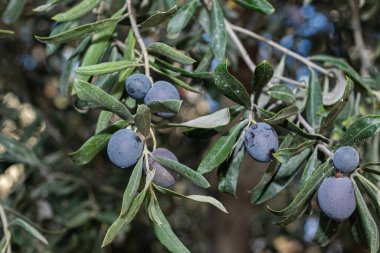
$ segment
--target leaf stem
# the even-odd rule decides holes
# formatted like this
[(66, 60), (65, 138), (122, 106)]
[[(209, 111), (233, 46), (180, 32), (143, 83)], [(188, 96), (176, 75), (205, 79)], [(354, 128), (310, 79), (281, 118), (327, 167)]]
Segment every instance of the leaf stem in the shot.
[(139, 45), (144, 59), (145, 73), (150, 79), (150, 70), (149, 63), (148, 54), (147, 50), (140, 33), (137, 25), (135, 17), (133, 12), (131, 0), (126, 0), (126, 3), (128, 7), (129, 13), (130, 13), (129, 18), (131, 25), (131, 27), (135, 35), (137, 41)]

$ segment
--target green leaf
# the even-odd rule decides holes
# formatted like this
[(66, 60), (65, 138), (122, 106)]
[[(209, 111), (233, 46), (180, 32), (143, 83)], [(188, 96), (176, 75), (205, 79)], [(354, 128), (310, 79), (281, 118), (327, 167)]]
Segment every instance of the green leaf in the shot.
[(271, 87), (268, 92), (268, 93), (272, 98), (277, 99), (283, 101), (287, 103), (291, 103), (295, 101), (295, 96), (291, 90), (287, 86), (280, 84), (281, 85), (276, 85)]
[(4, 34), (13, 35), (15, 34), (14, 31), (8, 30), (0, 29), (0, 34)]
[(332, 107), (327, 116), (323, 119), (322, 124), (321, 123), (322, 128), (326, 128), (331, 125), (334, 121), (341, 113), (349, 99), (350, 96), (354, 89), (354, 84), (351, 79), (347, 78), (346, 82), (347, 82), (344, 93), (341, 99)]
[(162, 223), (161, 225), (157, 224), (156, 222), (152, 222), (152, 224), (155, 234), (158, 239), (170, 252), (175, 253), (190, 253), (190, 252), (183, 244), (174, 233), (171, 228), (170, 225), (161, 210), (157, 202), (155, 204), (156, 213), (158, 214), (158, 217)]
[(213, 78), (213, 72), (192, 72), (182, 68), (174, 66), (174, 65), (156, 57), (155, 56), (155, 61), (164, 67), (170, 70), (178, 73), (182, 75), (182, 76), (196, 78), (205, 78), (210, 79), (208, 78)]
[(235, 197), (236, 197), (236, 190), (241, 164), (243, 160), (245, 152), (244, 139), (245, 138), (241, 138), (237, 143), (235, 148), (231, 156), (219, 166), (218, 175), (218, 190), (221, 192), (227, 193)]
[(222, 211), (226, 213), (228, 213), (226, 209), (221, 202), (220, 202), (214, 198), (209, 196), (197, 195), (189, 195), (187, 196), (171, 190), (160, 186), (158, 185), (154, 185), (155, 188), (161, 192), (165, 194), (167, 194), (178, 197), (190, 199), (196, 201), (210, 204), (214, 206)]
[(88, 163), (107, 145), (108, 141), (113, 133), (120, 129), (125, 128), (131, 122), (122, 120), (117, 122), (98, 133), (89, 138), (77, 151), (68, 154), (75, 164), (79, 165), (83, 165)]
[(358, 144), (375, 135), (380, 129), (380, 115), (368, 115), (358, 118), (352, 125), (351, 124), (343, 135), (336, 148), (340, 147), (345, 146), (350, 146)]
[[(288, 120), (285, 120), (285, 121), (278, 125), (279, 126), (286, 129), (291, 132), (295, 133), (305, 138), (315, 140), (321, 140), (327, 142), (331, 141), (330, 140), (322, 135), (318, 134), (311, 134), (305, 131), (299, 127), (295, 124)], [(271, 117), (275, 115), (275, 113), (261, 108), (259, 108), (260, 113), (264, 115), (266, 117)]]
[(265, 119), (266, 122), (270, 124), (278, 124), (283, 122), (287, 118), (298, 114), (299, 110), (297, 106), (293, 105), (282, 109), (273, 116), (271, 118)]
[(310, 59), (316, 61), (320, 61), (325, 62), (328, 66), (333, 66), (341, 70), (347, 74), (363, 87), (364, 89), (369, 90), (368, 84), (366, 83), (365, 79), (360, 76), (357, 71), (350, 66), (343, 58), (338, 58), (326, 55), (316, 55), (309, 58)]
[(199, 0), (188, 0), (181, 6), (177, 12), (170, 20), (168, 24), (167, 29), (168, 34), (175, 34), (181, 32), (186, 26), (189, 22), (193, 16), (196, 10), (199, 5)]
[(197, 170), (199, 173), (204, 174), (211, 171), (218, 166), (229, 157), (233, 150), (235, 144), (238, 138), (243, 127), (247, 125), (247, 121), (241, 121), (232, 128), (231, 127), (230, 131), (219, 138), (208, 152), (201, 162)]
[(319, 149), (315, 148), (312, 154), (309, 158), (307, 163), (303, 171), (303, 173), (299, 182), (299, 189), (301, 189), (311, 176), (314, 172), (316, 168), (320, 165), (320, 163), (318, 159), (318, 150)]
[(160, 68), (157, 64), (151, 63), (150, 68), (151, 66), (151, 69), (160, 74), (166, 77), (174, 82), (178, 85), (182, 87), (187, 90), (198, 93), (202, 93), (201, 91), (197, 89), (192, 87), (183, 81), (173, 76), (171, 75), (173, 74), (168, 73), (161, 69)]
[(177, 12), (177, 7), (176, 5), (172, 7), (167, 11), (159, 12), (158, 12), (152, 15), (140, 24), (140, 26), (141, 28), (156, 27), (171, 17)]
[(273, 13), (275, 10), (271, 4), (266, 0), (235, 0), (236, 3), (246, 8), (248, 8), (265, 15), (269, 15)]
[(150, 156), (158, 163), (164, 167), (172, 170), (179, 173), (180, 174), (191, 181), (191, 182), (200, 187), (204, 188), (208, 188), (210, 185), (206, 179), (199, 173), (184, 165), (176, 161), (162, 157), (153, 155)]
[(213, 0), (212, 3), (211, 15), (210, 26), (210, 30), (211, 44), (210, 46), (214, 56), (220, 60), (223, 60), (225, 56), (226, 47), (227, 43), (227, 34), (225, 25), (224, 18), (223, 10), (219, 2), (219, 0)]
[(17, 162), (25, 163), (30, 165), (33, 166), (37, 166), (41, 165), (41, 163), (34, 151), (26, 147), (26, 145), (22, 143), (3, 134), (0, 134), (0, 144), (6, 148), (6, 153), (11, 157), (9, 157), (12, 161)]
[(309, 202), (312, 198), (317, 189), (324, 179), (329, 176), (333, 172), (334, 168), (330, 163), (330, 159), (329, 159), (315, 170), (313, 174), (298, 193), (291, 203), (284, 210), (278, 211), (271, 209), (269, 210), (274, 214), (282, 217), (282, 220), (275, 222), (280, 225), (285, 225), (289, 224), (297, 219), (302, 216), (302, 215), (306, 210)]
[(43, 12), (48, 11), (61, 1), (63, 0), (51, 0), (49, 1), (48, 1), (44, 4), (37, 7), (32, 10), (35, 12)]
[[(78, 26), (78, 22), (76, 21), (72, 21), (74, 22), (69, 22), (59, 23), (52, 29), (49, 35), (49, 36), (53, 36), (67, 30), (72, 28)], [(47, 44), (46, 46), (45, 53), (46, 51), (46, 56), (49, 56), (53, 54), (60, 46), (60, 44)], [(76, 48), (75, 52), (77, 50)]]
[(158, 225), (162, 225), (163, 224), (159, 217), (156, 207), (156, 205), (158, 205), (157, 199), (155, 195), (153, 197), (153, 194), (150, 194), (150, 198), (149, 203), (147, 209), (150, 220), (158, 224)]
[(142, 191), (134, 198), (132, 203), (128, 211), (129, 212), (124, 215), (120, 216), (108, 229), (102, 244), (102, 248), (103, 247), (107, 245), (112, 242), (119, 233), (132, 221), (138, 212), (142, 203), (145, 198), (146, 194), (146, 190)]
[[(259, 199), (262, 194), (262, 192), (264, 192), (267, 185), (272, 179), (277, 172), (280, 166), (278, 162), (279, 161), (273, 160), (275, 161), (272, 161), (267, 169), (261, 178), (258, 184), (250, 191), (252, 194), (251, 200), (253, 204), (254, 203)], [(287, 134), (284, 139), (281, 143), (279, 148), (281, 149), (285, 148), (290, 147), (294, 138), (294, 136), (290, 134)]]
[[(91, 44), (87, 50), (81, 61), (81, 66), (93, 65), (99, 62), (102, 58), (110, 44), (110, 40), (115, 31), (117, 27), (117, 21), (107, 25), (103, 31), (98, 32), (93, 35)], [(112, 15), (112, 19), (115, 19), (119, 21), (123, 19), (121, 16), (125, 10), (125, 6)], [(91, 76), (77, 75), (77, 79), (84, 81), (88, 81)]]
[(5, 24), (10, 25), (8, 24), (12, 24), (15, 22), (19, 19), (23, 12), (26, 1), (27, 0), (10, 0), (5, 10), (2, 15), (2, 19)]
[(163, 100), (153, 101), (151, 102), (147, 105), (153, 113), (160, 112), (166, 112), (177, 113), (180, 111), (182, 104), (183, 100), (169, 99), (167, 100)]
[(310, 140), (303, 143), (302, 143), (295, 147), (279, 149), (273, 154), (273, 158), (274, 157), (281, 163), (285, 163), (293, 156), (301, 152), (307, 148), (312, 146), (316, 143), (315, 142), (314, 140)]
[(92, 33), (98, 32), (108, 28), (109, 30), (109, 27), (117, 24), (121, 19), (121, 18), (117, 17), (119, 18), (112, 18), (99, 21), (92, 23), (87, 24), (76, 27), (63, 32), (56, 35), (47, 37), (35, 36), (35, 38), (41, 42), (46, 43), (61, 43), (73, 40), (77, 40), (86, 36)]
[(250, 108), (251, 106), (250, 96), (244, 87), (244, 85), (228, 72), (227, 65), (227, 61), (225, 61), (216, 67), (215, 72), (215, 84), (217, 89), (224, 95), (234, 101), (246, 107), (246, 108)]
[(21, 227), (35, 238), (41, 242), (47, 245), (48, 245), (48, 242), (46, 238), (36, 229), (31, 225), (25, 221), (19, 218), (15, 218), (9, 223), (8, 227), (17, 226)]
[(377, 215), (379, 215), (380, 211), (380, 191), (378, 187), (368, 179), (364, 176), (360, 174), (353, 174), (355, 175), (354, 177), (364, 188), (370, 200), (374, 210), (375, 210)]
[(366, 203), (355, 181), (353, 181), (353, 185), (355, 190), (355, 194), (357, 203), (357, 211), (359, 215), (361, 224), (364, 229), (364, 236), (367, 240), (367, 244), (370, 248), (370, 252), (373, 253), (377, 253), (379, 249), (379, 242), (380, 240), (379, 231), (377, 227), (376, 223), (371, 213), (368, 208)]
[(129, 179), (129, 181), (123, 195), (122, 205), (120, 215), (120, 217), (126, 215), (130, 207), (132, 202), (136, 195), (139, 187), (142, 175), (143, 161), (144, 161), (143, 156), (142, 156), (136, 164)]
[(228, 108), (224, 108), (209, 115), (202, 116), (192, 120), (186, 122), (180, 123), (169, 123), (168, 126), (184, 127), (201, 128), (207, 129), (214, 128), (227, 125), (230, 121), (230, 113)]
[(107, 93), (101, 89), (87, 82), (76, 79), (74, 85), (76, 92), (80, 100), (84, 101), (91, 108), (99, 108), (105, 110), (111, 111), (115, 113), (125, 120), (132, 120), (132, 114), (128, 110), (119, 100), (112, 96)]
[(314, 70), (311, 70), (308, 87), (308, 92), (306, 104), (306, 118), (311, 127), (315, 128), (319, 127), (322, 118), (323, 106), (322, 92), (321, 90), (320, 83), (316, 74)]
[(268, 184), (266, 185), (264, 189), (258, 192), (254, 191), (252, 195), (251, 202), (254, 204), (260, 204), (276, 196), (280, 192), (284, 189), (294, 180), (297, 175), (297, 173), (300, 168), (309, 155), (310, 153), (310, 149), (306, 149), (299, 154), (290, 158), (286, 163), (282, 164)]
[(258, 64), (254, 72), (252, 80), (252, 89), (255, 94), (257, 99), (260, 94), (262, 90), (269, 82), (272, 78), (273, 76), (274, 70), (271, 64), (264, 60), (259, 64)]
[(327, 246), (334, 237), (338, 232), (342, 226), (342, 222), (332, 220), (325, 215), (321, 212), (320, 214), (318, 227), (315, 233), (313, 240), (313, 242), (317, 243), (321, 246), (323, 247)]
[(51, 18), (57, 22), (63, 22), (75, 20), (83, 16), (91, 11), (97, 6), (98, 6), (101, 0), (82, 0), (81, 2), (65, 12), (57, 14)]
[(155, 42), (150, 44), (147, 48), (149, 52), (161, 55), (174, 61), (184, 65), (190, 65), (196, 62), (195, 60), (190, 57), (183, 54), (179, 51), (175, 49), (164, 43), (159, 42)]
[(141, 134), (145, 135), (143, 136), (148, 136), (150, 131), (151, 118), (150, 109), (146, 105), (142, 104), (139, 104), (137, 108), (136, 115), (134, 116), (134, 120), (137, 127)]
[(105, 74), (119, 71), (124, 69), (134, 67), (140, 66), (144, 65), (139, 63), (135, 61), (116, 61), (114, 62), (106, 62), (94, 65), (84, 66), (75, 68), (75, 72), (82, 75), (90, 76), (97, 75), (101, 75)]

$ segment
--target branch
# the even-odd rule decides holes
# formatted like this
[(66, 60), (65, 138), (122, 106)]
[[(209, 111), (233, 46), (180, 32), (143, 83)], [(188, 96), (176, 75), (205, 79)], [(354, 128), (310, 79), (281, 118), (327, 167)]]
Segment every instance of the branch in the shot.
[(145, 73), (149, 78), (150, 76), (150, 71), (149, 64), (148, 53), (145, 45), (139, 31), (135, 18), (132, 7), (131, 0), (126, 0), (126, 3), (128, 7), (129, 13), (130, 13), (129, 18), (133, 32), (134, 32), (136, 39), (140, 47), (144, 60)]
[(292, 57), (300, 61), (306, 65), (310, 68), (312, 68), (317, 71), (327, 76), (331, 75), (330, 71), (318, 65), (304, 57), (282, 46), (277, 43), (247, 29), (237, 26), (230, 24), (231, 28), (234, 30), (247, 35), (253, 38), (268, 44), (269, 45), (273, 47), (287, 55)]
[(350, 0), (350, 5), (352, 12), (352, 17), (351, 21), (353, 29), (353, 34), (356, 46), (360, 57), (361, 65), (361, 70), (362, 74), (368, 75), (368, 68), (371, 64), (371, 59), (370, 61), (369, 55), (366, 49), (364, 41), (362, 34), (362, 30), (360, 21), (359, 12), (359, 8), (358, 4), (356, 0)]

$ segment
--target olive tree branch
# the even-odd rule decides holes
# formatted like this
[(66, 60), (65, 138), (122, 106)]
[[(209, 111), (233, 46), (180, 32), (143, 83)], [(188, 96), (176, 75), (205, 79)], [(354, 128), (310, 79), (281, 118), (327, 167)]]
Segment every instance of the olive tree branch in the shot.
[(131, 25), (131, 27), (133, 31), (137, 41), (139, 45), (144, 59), (145, 75), (147, 75), (150, 79), (150, 69), (149, 65), (148, 54), (147, 50), (140, 33), (137, 25), (135, 17), (133, 11), (132, 7), (131, 0), (126, 0), (126, 3), (128, 7), (129, 13), (130, 13), (129, 18)]
[(247, 29), (237, 26), (230, 24), (230, 27), (234, 30), (241, 33), (249, 36), (257, 40), (264, 42), (282, 52), (287, 55), (296, 59), (300, 61), (309, 67), (327, 76), (331, 75), (330, 71), (318, 65), (306, 58), (284, 47), (279, 44), (260, 35)]
[[(0, 206), (0, 214), (1, 222), (3, 227), (3, 231), (5, 240), (4, 245), (4, 249), (2, 249), (2, 253), (3, 252), (8, 253), (12, 253), (11, 244), (10, 242), (11, 238), (10, 233), (8, 229), (8, 221), (6, 216), (5, 211), (1, 203)], [(3, 251), (5, 249), (6, 247), (6, 251)]]

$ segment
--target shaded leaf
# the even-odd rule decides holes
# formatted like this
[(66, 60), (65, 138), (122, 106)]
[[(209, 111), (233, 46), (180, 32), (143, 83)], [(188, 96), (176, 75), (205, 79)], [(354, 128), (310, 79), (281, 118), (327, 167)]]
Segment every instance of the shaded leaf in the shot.
[(150, 156), (158, 163), (164, 167), (172, 170), (179, 173), (180, 174), (191, 181), (191, 182), (200, 187), (204, 188), (208, 188), (210, 185), (206, 179), (199, 173), (184, 165), (176, 161), (162, 157), (154, 155)]
[(177, 12), (177, 7), (175, 4), (174, 6), (169, 9), (169, 10), (161, 12), (158, 12), (152, 15), (140, 24), (140, 27), (143, 28), (151, 27), (155, 27), (162, 23), (168, 19), (172, 16)]
[(380, 115), (367, 115), (359, 118), (353, 123), (351, 124), (343, 135), (339, 142), (337, 146), (337, 148), (343, 146), (352, 146), (364, 141), (369, 138), (376, 134), (380, 129)]
[(273, 116), (267, 119), (265, 119), (266, 122), (270, 124), (278, 124), (282, 122), (287, 118), (298, 114), (299, 110), (297, 106), (293, 105), (282, 109)]
[(167, 194), (178, 197), (190, 199), (196, 201), (210, 204), (214, 206), (222, 211), (226, 213), (228, 213), (226, 209), (221, 202), (220, 202), (214, 198), (209, 196), (197, 195), (189, 195), (187, 196), (171, 190), (160, 186), (158, 185), (154, 185), (155, 188), (161, 192), (165, 194)]
[(79, 67), (75, 68), (74, 71), (79, 74), (84, 75), (90, 76), (95, 75), (100, 75), (119, 71), (127, 68), (141, 66), (143, 65), (135, 61), (116, 61), (114, 62), (106, 62), (94, 65), (91, 65)]
[(251, 9), (265, 15), (269, 15), (273, 13), (275, 10), (271, 4), (266, 0), (235, 0), (235, 2), (244, 7), (247, 8)]
[(75, 20), (83, 16), (93, 10), (99, 4), (101, 0), (82, 0), (80, 3), (71, 8), (65, 12), (57, 14), (56, 15), (52, 17), (52, 19), (58, 22), (63, 22)]
[(174, 61), (184, 65), (190, 65), (196, 62), (195, 60), (190, 57), (185, 55), (177, 50), (164, 43), (159, 42), (155, 42), (150, 44), (147, 48), (149, 52), (158, 54), (162, 56), (166, 57)]
[(250, 96), (244, 87), (245, 86), (241, 83), (233, 76), (228, 72), (227, 65), (227, 61), (224, 62), (217, 66), (215, 70), (215, 84), (217, 89), (224, 95), (234, 101), (250, 109), (251, 105)]
[(355, 194), (357, 203), (357, 211), (359, 215), (361, 224), (364, 229), (364, 236), (367, 240), (367, 244), (370, 248), (370, 252), (373, 253), (377, 253), (379, 249), (379, 244), (380, 238), (378, 229), (375, 221), (371, 214), (363, 197), (355, 181), (353, 181), (353, 185), (355, 190)]
[(211, 44), (210, 46), (214, 56), (220, 60), (223, 60), (225, 56), (226, 47), (227, 43), (227, 34), (225, 25), (224, 18), (223, 10), (219, 2), (219, 0), (213, 0), (212, 3), (210, 27)]
[(326, 216), (326, 215), (321, 212), (320, 214), (318, 227), (316, 231), (313, 240), (313, 242), (319, 243), (318, 244), (323, 247), (327, 246), (338, 232), (342, 226), (342, 222), (332, 220)]
[(264, 60), (259, 64), (258, 64), (253, 74), (252, 83), (252, 89), (255, 94), (257, 99), (260, 94), (262, 90), (269, 82), (272, 78), (273, 76), (274, 70), (271, 64)]
[(2, 15), (2, 19), (5, 24), (12, 24), (18, 20), (19, 19), (23, 12), (26, 1), (27, 0), (10, 0), (7, 6)]
[(89, 138), (77, 151), (68, 154), (71, 159), (72, 159), (75, 164), (79, 165), (83, 165), (88, 163), (104, 148), (105, 148), (112, 134), (118, 130), (125, 127), (130, 124), (130, 122), (121, 120), (117, 122), (98, 133)]
[(273, 152), (273, 157), (274, 157), (281, 163), (285, 163), (293, 156), (301, 152), (307, 148), (312, 146), (316, 143), (314, 142), (316, 141), (310, 140), (303, 143), (302, 143), (295, 147), (279, 149), (274, 153)]
[(158, 239), (170, 252), (175, 253), (190, 253), (190, 252), (183, 244), (174, 233), (171, 228), (170, 225), (162, 212), (162, 211), (159, 206), (156, 202), (155, 208), (158, 215), (158, 217), (162, 223), (162, 225), (157, 224), (156, 222), (152, 222), (152, 224), (155, 234)]
[(214, 128), (227, 125), (230, 121), (230, 115), (229, 110), (228, 108), (224, 108), (209, 115), (202, 116), (192, 120), (186, 122), (180, 123), (169, 123), (168, 126), (186, 127), (199, 128), (203, 128), (207, 129), (210, 128)]
[(218, 190), (221, 192), (227, 193), (235, 197), (236, 197), (236, 190), (241, 164), (243, 160), (245, 152), (244, 140), (242, 137), (237, 143), (235, 148), (231, 156), (219, 166), (218, 175)]
[(268, 92), (268, 93), (272, 98), (276, 99), (281, 100), (287, 103), (291, 103), (295, 101), (295, 96), (293, 93), (287, 86), (280, 84), (281, 85), (276, 85), (271, 87)]
[(141, 134), (142, 134), (145, 136), (149, 135), (150, 129), (151, 119), (150, 108), (143, 104), (139, 104), (137, 108), (136, 115), (134, 116), (134, 120), (137, 127)]
[(225, 134), (217, 140), (210, 150), (209, 149), (206, 155), (202, 160), (197, 170), (199, 173), (204, 174), (211, 171), (216, 167), (220, 165), (221, 163), (227, 159), (232, 152), (237, 139), (243, 127), (247, 125), (247, 121), (241, 121), (232, 128), (231, 128), (229, 132)]
[(112, 18), (99, 21), (92, 23), (90, 23), (73, 28), (53, 36), (44, 37), (40, 36), (35, 36), (36, 39), (44, 43), (61, 43), (73, 40), (77, 40), (86, 36), (92, 33), (98, 32), (116, 24), (122, 19), (118, 17), (116, 18)]
[(9, 223), (8, 227), (17, 226), (21, 227), (35, 238), (45, 244), (48, 245), (48, 242), (46, 238), (36, 229), (31, 225), (25, 221), (19, 218), (15, 218)]
[(189, 22), (193, 16), (196, 10), (199, 5), (199, 0), (188, 0), (179, 8), (177, 12), (170, 20), (168, 24), (167, 29), (168, 34), (175, 34), (181, 32), (186, 26)]
[(322, 119), (323, 105), (322, 97), (322, 93), (319, 80), (314, 70), (311, 70), (310, 73), (308, 88), (308, 92), (306, 104), (306, 118), (311, 127), (315, 128), (319, 127), (320, 124)]
[(74, 83), (74, 87), (78, 96), (80, 100), (84, 101), (91, 108), (99, 108), (105, 110), (111, 111), (115, 113), (125, 120), (130, 120), (133, 118), (131, 113), (128, 110), (119, 100), (112, 96), (107, 93), (101, 89), (87, 82), (76, 79)]
[(160, 112), (168, 112), (177, 113), (180, 111), (183, 100), (169, 99), (167, 100), (163, 100), (153, 101), (151, 102), (147, 105), (153, 113)]

